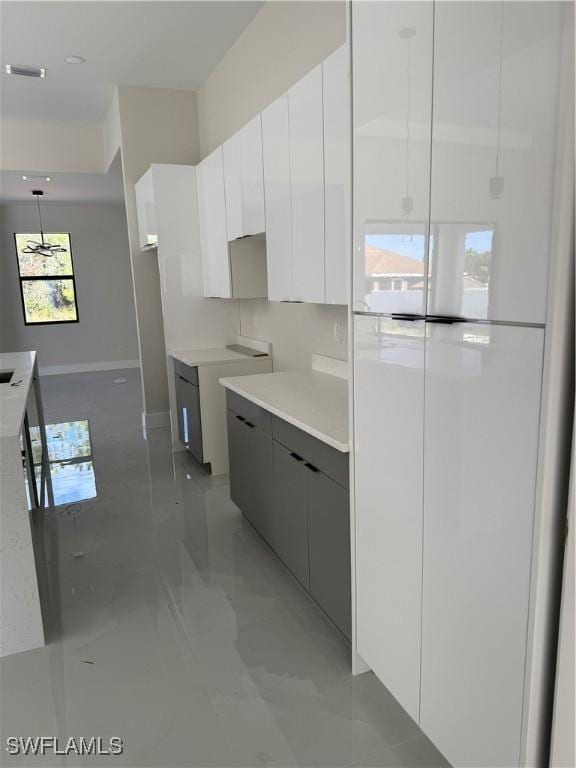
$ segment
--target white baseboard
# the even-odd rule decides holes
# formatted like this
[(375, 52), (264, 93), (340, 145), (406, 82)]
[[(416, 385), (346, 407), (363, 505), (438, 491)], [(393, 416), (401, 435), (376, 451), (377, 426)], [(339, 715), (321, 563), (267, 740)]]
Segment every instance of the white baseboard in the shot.
[(141, 365), (139, 360), (119, 360), (117, 361), (106, 361), (94, 363), (80, 363), (56, 366), (43, 366), (39, 368), (40, 375), (53, 375), (73, 373), (80, 373), (98, 371), (113, 370), (133, 368), (137, 368)]
[(148, 429), (162, 428), (170, 425), (170, 414), (169, 410), (164, 412), (146, 413), (142, 412), (142, 425), (145, 436)]

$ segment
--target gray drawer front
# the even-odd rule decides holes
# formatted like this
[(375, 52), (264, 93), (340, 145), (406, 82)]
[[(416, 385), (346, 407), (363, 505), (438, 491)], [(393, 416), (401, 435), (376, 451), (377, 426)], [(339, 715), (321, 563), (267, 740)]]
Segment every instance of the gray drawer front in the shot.
[(261, 429), (268, 434), (272, 434), (271, 414), (255, 404), (231, 391), (226, 388), (227, 407), (235, 413)]
[(274, 439), (281, 443), (291, 451), (299, 455), (326, 475), (345, 488), (349, 488), (349, 473), (348, 454), (341, 452), (283, 420), (273, 415), (272, 420), (272, 432)]
[(181, 376), (185, 379), (190, 383), (198, 387), (198, 371), (197, 367), (189, 366), (183, 363), (178, 360), (174, 359), (174, 370), (176, 374)]

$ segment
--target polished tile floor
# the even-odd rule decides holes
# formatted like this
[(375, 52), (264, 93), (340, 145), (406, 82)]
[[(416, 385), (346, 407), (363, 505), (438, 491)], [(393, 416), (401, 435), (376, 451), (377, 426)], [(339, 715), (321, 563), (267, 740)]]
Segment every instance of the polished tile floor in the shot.
[(350, 674), (349, 649), (230, 502), (226, 477), (209, 478), (186, 454), (171, 452), (168, 430), (155, 430), (145, 442), (140, 429), (141, 398), (138, 370), (45, 377), (42, 381), (47, 423), (53, 425), (56, 496), (66, 502), (46, 511), (45, 530), (47, 561), (45, 576), (50, 590), (50, 644), (45, 648), (8, 657), (0, 662), (2, 736), (104, 737), (119, 736), (125, 752), (119, 757), (9, 757), (4, 751), (0, 765), (253, 766), (401, 766), (434, 768), (448, 765), (371, 673), (354, 678)]

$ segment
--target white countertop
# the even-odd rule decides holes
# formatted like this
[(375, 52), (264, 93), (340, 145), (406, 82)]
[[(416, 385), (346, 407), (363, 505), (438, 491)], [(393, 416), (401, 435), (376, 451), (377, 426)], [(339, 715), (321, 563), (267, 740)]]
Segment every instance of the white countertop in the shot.
[(263, 356), (254, 358), (223, 347), (221, 348), (199, 349), (180, 351), (172, 351), (169, 353), (171, 357), (187, 365), (192, 366), (213, 365), (231, 362), (244, 361), (251, 359), (263, 359)]
[(312, 370), (260, 374), (223, 378), (219, 380), (223, 386), (342, 452), (349, 452), (348, 423), (348, 382), (342, 378)]
[[(0, 353), (0, 371), (14, 370), (14, 374), (10, 383), (0, 384), (0, 438), (11, 438), (20, 436), (22, 424), (33, 374), (36, 357), (36, 352)], [(11, 385), (20, 382), (16, 387)]]

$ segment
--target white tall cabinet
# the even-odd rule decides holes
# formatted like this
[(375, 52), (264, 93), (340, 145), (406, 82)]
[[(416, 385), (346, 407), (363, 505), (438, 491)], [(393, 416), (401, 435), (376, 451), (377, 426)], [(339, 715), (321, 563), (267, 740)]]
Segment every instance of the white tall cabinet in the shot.
[(263, 111), (261, 119), (268, 276), (268, 298), (273, 301), (290, 301), (347, 305), (347, 248), (350, 220), (349, 214), (350, 152), (349, 119), (349, 47), (342, 46), (306, 75), (284, 94)]
[(357, 393), (355, 413), (355, 474), (357, 521), (356, 530), (356, 576), (357, 650), (414, 720), (419, 721), (420, 684), (423, 499), (423, 416), (425, 347), (425, 324), (423, 320), (398, 322), (384, 316), (357, 316), (355, 320), (355, 389)]
[(293, 300), (292, 233), (291, 193), (290, 170), (290, 145), (288, 95), (284, 94), (262, 112), (262, 135), (264, 174), (265, 218), (267, 255), (268, 298), (272, 301), (288, 301)]
[(564, 3), (546, 2), (453, 3), (440, 0), (435, 7), (434, 52), (434, 118), (432, 139), (431, 230), (433, 245), (430, 274), (429, 313), (518, 323), (545, 323), (546, 307), (558, 125), (559, 91)]
[(433, 3), (419, 0), (412, 2), (363, 0), (353, 3), (352, 11), (354, 167), (353, 200), (354, 207), (353, 310), (380, 313), (402, 312), (424, 314), (426, 309), (427, 239), (429, 222), (431, 154)]
[(204, 272), (204, 293), (206, 297), (231, 298), (232, 294), (230, 275), (224, 178), (223, 148), (220, 146), (204, 159), (197, 167), (199, 224)]
[[(527, 646), (527, 636), (544, 334), (543, 328), (463, 323), (448, 325), (427, 324), (424, 413), (424, 459), (422, 649), (420, 726), (455, 766), (514, 766), (520, 764), (524, 674)], [(479, 727), (486, 736), (479, 745)]]
[(292, 230), (293, 292), (296, 301), (323, 303), (325, 295), (324, 272), (324, 177), (323, 152), (322, 65), (318, 65), (288, 91), (289, 116)]
[(227, 240), (231, 241), (243, 237), (265, 232), (264, 209), (263, 164), (261, 122), (260, 113), (247, 124), (223, 144), (223, 160), (226, 212)]
[(247, 236), (261, 233), (265, 231), (264, 199), (263, 162), (261, 117), (259, 113), (240, 130), (242, 183), (243, 234)]
[(348, 304), (350, 223), (350, 130), (350, 94), (349, 65), (350, 51), (348, 46), (341, 46), (322, 62), (323, 87), (324, 203), (324, 244), (325, 304)]
[(540, 440), (548, 282), (554, 260), (554, 186), (562, 165), (557, 154), (564, 7), (559, 3), (355, 2), (352, 10), (354, 173), (353, 257), (356, 594), (356, 650), (454, 766), (518, 766), (526, 763), (526, 719), (534, 588)]

